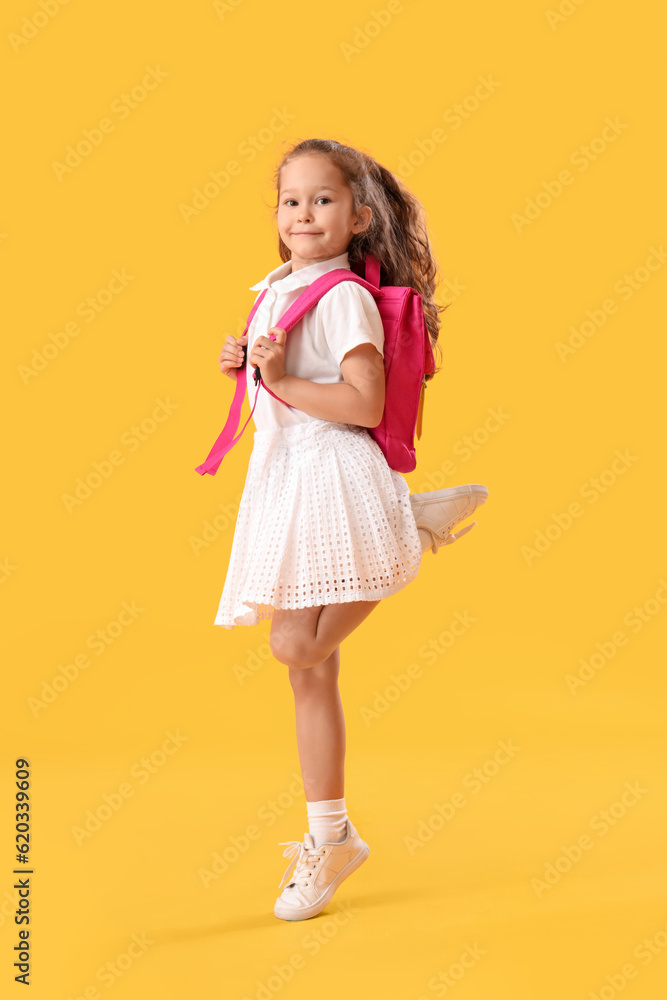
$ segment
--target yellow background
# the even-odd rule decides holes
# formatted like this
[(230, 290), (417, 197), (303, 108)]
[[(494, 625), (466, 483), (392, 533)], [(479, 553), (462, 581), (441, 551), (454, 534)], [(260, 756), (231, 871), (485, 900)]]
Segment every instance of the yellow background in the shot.
[[(4, 178), (0, 249), (8, 309), (2, 382), (5, 473), (1, 602), (6, 624), (1, 769), (0, 973), (3, 995), (23, 995), (13, 979), (14, 760), (26, 756), (32, 771), (31, 997), (40, 998), (364, 998), (415, 1000), (453, 994), (460, 1000), (665, 996), (667, 982), (665, 840), (664, 634), (667, 569), (663, 520), (664, 263), (651, 254), (667, 240), (664, 189), (664, 25), (655, 4), (609, 2), (558, 3), (446, 4), (418, 0), (370, 5), (254, 2), (182, 5), (71, 2), (44, 16), (38, 3), (12, 1), (3, 7)], [(442, 281), (444, 370), (429, 387), (412, 491), (480, 481), (491, 495), (463, 541), (425, 558), (418, 579), (379, 607), (342, 646), (340, 682), (348, 729), (346, 804), (372, 856), (319, 917), (291, 925), (271, 912), (285, 864), (279, 841), (300, 840), (307, 826), (286, 668), (268, 655), (269, 624), (230, 632), (214, 626), (251, 444), (251, 426), (214, 478), (196, 475), (226, 416), (233, 388), (216, 367), (224, 336), (240, 334), (254, 295), (247, 288), (280, 263), (271, 215), (273, 169), (290, 143), (314, 135), (362, 147), (391, 169), (413, 162), (407, 182), (425, 207)], [(180, 207), (234, 158), (243, 169), (187, 223)], [(61, 179), (53, 165), (106, 117), (114, 127)], [(118, 449), (123, 461), (70, 512), (63, 497)], [(562, 361), (557, 348), (611, 299), (617, 310)], [(80, 331), (26, 380), (25, 369), (68, 323), (78, 320)], [(90, 663), (39, 709), (33, 702), (85, 652)], [(125, 113), (119, 104), (153, 67), (166, 75)], [(136, 440), (132, 428), (150, 419), (158, 400), (170, 400), (171, 413)], [(98, 830), (77, 843), (76, 830), (109, 800)], [(205, 887), (201, 873), (226, 851), (230, 865)], [(105, 305), (90, 323), (76, 310), (90, 295)], [(104, 295), (114, 270), (133, 276), (119, 294)], [(220, 526), (198, 553), (193, 542), (218, 514)], [(459, 793), (466, 801), (446, 822), (436, 812)], [(422, 670), (403, 692), (392, 686), (412, 663)], [(99, 628), (114, 640), (99, 653), (87, 643)], [(474, 622), (452, 641), (449, 629), (457, 614)], [(499, 740), (518, 749), (494, 767)], [(115, 628), (124, 603), (142, 610)], [(587, 682), (567, 684), (593, 656)], [(477, 792), (469, 776), (477, 767), (487, 776)], [(538, 198), (532, 222), (515, 223)], [(275, 109), (293, 117), (278, 130)], [(494, 92), (474, 91), (491, 76)], [(248, 136), (261, 147), (250, 161)]]

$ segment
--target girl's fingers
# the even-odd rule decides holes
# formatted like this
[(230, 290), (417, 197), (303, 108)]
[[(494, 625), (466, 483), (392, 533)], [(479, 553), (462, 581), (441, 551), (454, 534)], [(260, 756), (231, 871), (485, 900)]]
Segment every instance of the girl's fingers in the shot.
[(224, 346), (219, 356), (219, 360), (227, 359), (231, 363), (238, 364), (243, 358), (243, 352), (242, 347), (238, 346), (235, 340), (231, 344)]
[(238, 339), (231, 335), (228, 335), (222, 350), (218, 358), (219, 368), (222, 374), (226, 375), (236, 382), (237, 370), (242, 366), (244, 358), (243, 346), (247, 344), (247, 333)]
[(236, 372), (243, 364), (244, 355), (242, 344), (247, 341), (246, 335), (238, 340), (231, 335), (228, 335), (224, 346), (218, 358), (219, 368), (222, 373), (235, 380), (237, 376)]

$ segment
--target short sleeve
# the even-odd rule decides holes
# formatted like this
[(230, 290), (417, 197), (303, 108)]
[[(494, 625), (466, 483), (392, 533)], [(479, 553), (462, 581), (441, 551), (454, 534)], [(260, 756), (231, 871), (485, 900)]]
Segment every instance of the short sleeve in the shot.
[(318, 319), (321, 323), (327, 345), (338, 366), (349, 351), (360, 344), (368, 342), (372, 343), (383, 357), (384, 353), (384, 331), (380, 314), (373, 296), (367, 289), (352, 281), (343, 281), (328, 291), (319, 302), (317, 310)]

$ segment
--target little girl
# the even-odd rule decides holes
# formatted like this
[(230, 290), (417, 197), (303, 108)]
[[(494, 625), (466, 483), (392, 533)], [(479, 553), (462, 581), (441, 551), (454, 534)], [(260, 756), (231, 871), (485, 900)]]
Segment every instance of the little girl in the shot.
[(411, 495), (406, 480), (388, 466), (385, 456), (366, 428), (378, 426), (384, 409), (383, 325), (372, 293), (352, 281), (335, 285), (288, 335), (274, 324), (310, 282), (331, 269), (349, 268), (369, 252), (382, 263), (382, 284), (411, 286), (421, 293), (431, 343), (436, 347), (442, 309), (433, 302), (436, 271), (419, 202), (392, 173), (368, 155), (332, 140), (308, 139), (288, 150), (276, 170), (278, 247), (283, 263), (251, 288), (267, 291), (244, 337), (228, 337), (219, 359), (220, 370), (235, 380), (247, 344), (246, 382), (251, 403), (255, 396), (253, 369), (259, 365), (264, 383), (283, 403), (260, 388), (253, 419), (256, 429), (225, 582), (215, 624), (229, 629), (271, 618), (270, 647), (276, 659), (287, 666), (295, 700), (297, 737), (310, 828), (302, 842), (291, 841), (283, 855), (294, 857), (280, 883), (274, 914), (289, 921), (309, 918), (323, 910), (342, 881), (364, 862), (370, 851), (347, 816), (344, 795), (345, 724), (338, 686), (340, 644), (380, 602), (416, 578), (424, 550), (453, 542), (477, 523), (451, 532), (489, 496), (485, 486), (475, 485)]

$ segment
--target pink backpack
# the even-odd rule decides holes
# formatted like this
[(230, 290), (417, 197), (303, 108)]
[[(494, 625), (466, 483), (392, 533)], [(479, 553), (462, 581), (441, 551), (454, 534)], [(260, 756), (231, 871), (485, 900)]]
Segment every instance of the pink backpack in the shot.
[[(365, 278), (346, 268), (337, 268), (323, 274), (308, 286), (275, 324), (288, 333), (319, 300), (324, 294), (341, 281), (354, 281), (366, 288), (375, 298), (384, 329), (384, 363), (386, 386), (384, 413), (379, 424), (368, 431), (381, 448), (389, 467), (399, 472), (413, 471), (416, 465), (414, 437), (420, 438), (426, 374), (434, 371), (435, 363), (422, 305), (422, 297), (414, 288), (402, 286), (379, 286), (380, 262), (368, 253), (365, 260)], [(255, 375), (257, 389), (250, 416), (240, 432), (236, 435), (246, 386), (245, 363), (236, 372), (236, 389), (226, 423), (205, 461), (195, 469), (200, 474), (215, 474), (223, 458), (240, 438), (253, 414), (261, 386), (275, 398), (280, 399)], [(244, 334), (248, 329), (265, 293), (265, 288), (252, 306)]]

